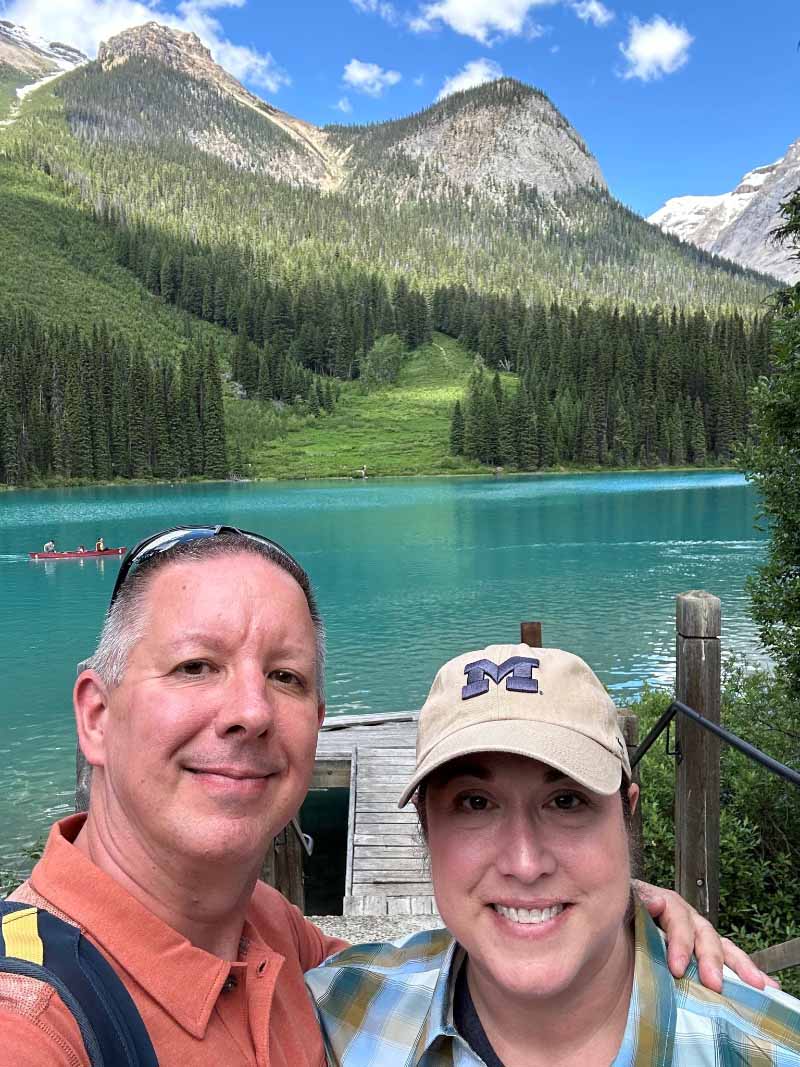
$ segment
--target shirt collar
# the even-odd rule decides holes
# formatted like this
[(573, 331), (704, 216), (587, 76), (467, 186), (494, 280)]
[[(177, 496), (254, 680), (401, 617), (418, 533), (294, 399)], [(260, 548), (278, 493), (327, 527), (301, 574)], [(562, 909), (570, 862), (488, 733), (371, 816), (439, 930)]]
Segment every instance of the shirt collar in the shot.
[[(217, 999), (234, 965), (197, 947), (155, 915), (72, 844), (84, 824), (86, 816), (81, 814), (63, 819), (52, 827), (43, 855), (32, 872), (30, 883), (38, 894), (77, 923), (106, 954), (134, 979), (158, 1005), (189, 1033), (198, 1038), (203, 1038)], [(254, 952), (281, 967), (284, 958), (262, 943), (252, 924), (246, 921), (243, 933), (250, 942), (248, 957)]]
[[(675, 982), (667, 965), (666, 950), (662, 935), (644, 907), (637, 899), (635, 905), (635, 959), (634, 982), (625, 1033), (621, 1047), (612, 1067), (671, 1067), (673, 1057), (677, 1013)], [(432, 995), (430, 1008), (409, 1063), (416, 1065), (438, 1040), (445, 1038), (461, 1040), (453, 1022), (453, 1000), (456, 977), (467, 953), (454, 941), (441, 959), (439, 973)], [(693, 958), (684, 978), (691, 979), (697, 976), (696, 963)]]
[(453, 941), (441, 959), (439, 973), (433, 992), (429, 1011), (420, 1032), (414, 1052), (408, 1062), (416, 1065), (433, 1045), (441, 1038), (460, 1039), (453, 1022), (453, 998), (456, 977), (466, 956), (464, 949)]
[[(611, 1067), (669, 1067), (673, 1061), (677, 1012), (675, 982), (667, 965), (666, 948), (660, 932), (642, 904), (637, 898), (635, 905), (635, 959), (634, 980), (625, 1033), (621, 1048)], [(693, 959), (685, 977), (690, 979), (696, 975), (696, 964)]]

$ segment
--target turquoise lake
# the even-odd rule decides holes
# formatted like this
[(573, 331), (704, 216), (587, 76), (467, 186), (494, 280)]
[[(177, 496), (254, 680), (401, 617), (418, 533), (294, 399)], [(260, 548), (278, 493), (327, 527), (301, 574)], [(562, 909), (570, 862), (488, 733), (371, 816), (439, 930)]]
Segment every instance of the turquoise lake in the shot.
[(329, 715), (418, 708), (439, 665), (452, 655), (496, 641), (517, 641), (521, 619), (541, 619), (545, 644), (566, 647), (587, 659), (622, 705), (647, 683), (666, 686), (674, 681), (674, 596), (691, 588), (705, 588), (722, 598), (724, 651), (744, 653), (754, 664), (761, 660), (744, 590), (745, 579), (763, 558), (766, 534), (755, 527), (758, 502), (755, 491), (737, 473), (687, 472), (493, 478), (222, 484), (13, 492), (0, 495), (0, 662), (3, 684), (0, 753), (4, 783), (0, 799), (0, 866), (22, 866), (22, 851), (73, 803), (75, 738), (69, 697), (76, 663), (92, 651), (119, 565), (117, 560), (31, 562), (26, 555), (52, 537), (60, 549), (92, 544), (100, 533), (108, 545), (131, 545), (148, 533), (178, 523), (227, 523), (263, 532), (286, 545), (311, 572), (328, 625), (329, 667), (327, 685)]

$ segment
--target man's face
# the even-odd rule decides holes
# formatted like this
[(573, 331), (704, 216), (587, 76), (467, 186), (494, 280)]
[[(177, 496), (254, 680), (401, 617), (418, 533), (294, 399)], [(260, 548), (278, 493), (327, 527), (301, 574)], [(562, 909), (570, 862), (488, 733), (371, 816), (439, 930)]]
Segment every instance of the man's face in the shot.
[(619, 794), (601, 797), (538, 761), (512, 755), (485, 753), (459, 759), (432, 776), (425, 799), (432, 878), (441, 918), (469, 955), (470, 985), (487, 1001), (498, 998), (557, 998), (617, 972), (628, 952), (625, 918), (630, 894), (629, 853)]
[(133, 647), (121, 685), (109, 691), (102, 743), (103, 801), (111, 833), (135, 835), (141, 848), (155, 857), (165, 852), (191, 860), (220, 860), (256, 864), (271, 840), (296, 813), (307, 792), (313, 768), (318, 728), (325, 709), (318, 699), (314, 627), (303, 591), (292, 577), (271, 562), (247, 553), (169, 564), (155, 574), (146, 592), (144, 637)]

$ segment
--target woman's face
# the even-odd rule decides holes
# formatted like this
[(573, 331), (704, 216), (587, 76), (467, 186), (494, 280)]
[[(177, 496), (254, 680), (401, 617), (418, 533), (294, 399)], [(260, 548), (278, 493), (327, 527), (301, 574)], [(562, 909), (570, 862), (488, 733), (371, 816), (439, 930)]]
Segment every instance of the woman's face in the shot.
[(618, 966), (628, 958), (629, 940), (625, 920), (630, 894), (630, 860), (620, 795), (600, 796), (546, 765), (514, 754), (486, 753), (457, 759), (429, 778), (424, 800), (434, 893), (442, 919), (470, 957), (470, 982), (474, 990), (520, 998), (557, 998), (591, 981), (618, 973)]

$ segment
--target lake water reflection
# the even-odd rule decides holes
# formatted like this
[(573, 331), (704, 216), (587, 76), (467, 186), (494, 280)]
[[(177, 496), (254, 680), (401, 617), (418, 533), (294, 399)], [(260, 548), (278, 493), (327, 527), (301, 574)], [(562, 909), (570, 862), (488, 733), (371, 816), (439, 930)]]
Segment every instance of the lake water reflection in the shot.
[(3, 689), (0, 750), (5, 786), (0, 797), (0, 867), (71, 805), (75, 742), (68, 696), (76, 663), (92, 649), (119, 564), (116, 560), (31, 563), (25, 554), (53, 536), (60, 549), (91, 543), (102, 533), (108, 545), (131, 544), (152, 530), (183, 522), (223, 522), (265, 532), (292, 550), (312, 575), (329, 626), (328, 714), (408, 709), (422, 703), (436, 667), (451, 655), (494, 641), (517, 641), (521, 619), (542, 619), (545, 643), (569, 648), (589, 660), (620, 704), (647, 683), (671, 684), (674, 673), (674, 596), (691, 588), (706, 588), (723, 598), (723, 647), (759, 659), (743, 588), (745, 578), (763, 558), (765, 533), (755, 529), (757, 495), (740, 476), (730, 473), (693, 473), (441, 479), (142, 487), (23, 492), (0, 495), (0, 616)]

